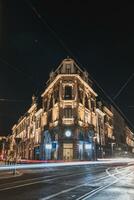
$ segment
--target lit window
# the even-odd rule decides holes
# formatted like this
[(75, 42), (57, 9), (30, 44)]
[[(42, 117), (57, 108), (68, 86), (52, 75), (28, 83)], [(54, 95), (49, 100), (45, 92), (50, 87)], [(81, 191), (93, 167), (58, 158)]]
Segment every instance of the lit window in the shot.
[(64, 117), (67, 118), (72, 118), (72, 108), (65, 108), (64, 111)]
[(80, 103), (82, 104), (83, 102), (83, 91), (80, 87), (78, 90), (78, 98)]
[(59, 100), (59, 91), (56, 89), (54, 92), (54, 98), (56, 104)]
[(64, 98), (66, 100), (72, 100), (72, 87), (70, 86), (65, 86), (65, 91), (64, 95), (65, 93)]
[(88, 110), (89, 109), (88, 98), (86, 94), (85, 99), (85, 106)]
[(66, 67), (66, 72), (67, 74), (71, 74), (71, 65), (67, 64)]

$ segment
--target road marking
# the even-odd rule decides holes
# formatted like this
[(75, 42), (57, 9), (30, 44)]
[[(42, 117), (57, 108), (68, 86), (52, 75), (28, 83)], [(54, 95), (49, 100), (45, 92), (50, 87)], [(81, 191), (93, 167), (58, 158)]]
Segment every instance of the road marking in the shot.
[[(44, 183), (52, 181), (58, 179), (62, 178), (61, 177), (57, 177), (55, 178), (44, 180), (36, 181), (31, 183), (27, 183), (20, 185), (13, 186), (5, 188), (0, 189), (0, 191), (8, 190), (17, 188), (27, 186), (36, 184), (44, 182)], [(73, 175), (66, 175), (67, 177), (71, 176), (75, 176)], [(64, 177), (66, 176), (61, 176)], [(77, 175), (79, 175), (78, 173)], [(81, 174), (82, 174), (82, 173), (81, 172)]]
[(11, 185), (15, 184), (22, 183), (30, 181), (34, 181), (35, 180), (47, 178), (53, 177), (55, 176), (46, 176), (42, 177), (32, 178), (30, 179), (20, 180), (12, 182), (1, 184), (0, 183), (0, 187), (4, 186), (8, 184), (13, 184)]
[[(40, 200), (48, 200), (60, 195), (64, 193), (66, 193), (76, 189), (83, 186), (87, 185), (87, 183), (85, 183), (74, 187), (68, 188), (70, 189), (63, 190), (59, 192), (48, 196), (43, 198), (40, 198)], [(94, 193), (92, 192), (97, 192), (104, 188), (104, 186), (99, 186), (101, 187), (98, 188), (93, 190), (86, 194), (87, 197), (88, 194)], [(116, 183), (117, 182), (119, 181), (117, 180), (113, 181), (115, 182), (108, 184), (110, 185), (105, 186), (106, 187), (112, 186), (111, 185)], [(100, 178), (93, 181), (98, 181), (102, 179), (103, 178), (105, 178), (103, 177)], [(76, 200), (81, 199), (84, 200), (83, 199), (84, 196), (85, 198), (85, 195), (83, 196), (82, 197), (82, 198), (81, 197)], [(110, 175), (106, 176), (105, 177), (106, 178), (110, 177), (108, 176)]]
[[(81, 187), (84, 186), (86, 186), (88, 184), (86, 183), (82, 184), (81, 184), (77, 186), (69, 188), (70, 189), (63, 190), (55, 194), (53, 194), (49, 196), (42, 198), (39, 199), (41, 200), (45, 200), (52, 199), (52, 198), (60, 195), (61, 194), (66, 193)], [(102, 177), (96, 180), (97, 181), (101, 180), (103, 178), (109, 177), (107, 176), (104, 177)]]
[[(81, 184), (77, 186), (69, 188), (70, 189), (63, 190), (55, 194), (53, 194), (49, 196), (42, 198), (39, 199), (41, 200), (45, 200), (52, 199), (52, 198), (60, 195), (61, 194), (69, 192), (80, 187), (85, 186), (88, 184), (86, 183), (82, 184)], [(98, 179), (92, 180), (93, 181), (98, 181), (109, 177), (110, 176), (106, 176), (102, 177)]]
[[(60, 176), (57, 177), (45, 180), (41, 180), (30, 183), (26, 183), (19, 185), (9, 187), (3, 188), (0, 189), (0, 191), (3, 191), (17, 188), (22, 187), (23, 187), (36, 184), (44, 182), (45, 183), (59, 179), (65, 177), (78, 176), (79, 175), (89, 173), (87, 172), (80, 172), (82, 173), (74, 174), (68, 174), (58, 177)], [(36, 180), (43, 178), (41, 177), (39, 178), (25, 180), (23, 181), (18, 181), (10, 183), (11, 184), (21, 182), (25, 182), (33, 180), (34, 180), (38, 179)], [(8, 185), (6, 184), (2, 185), (0, 185), (1, 186)], [(92, 171), (95, 172), (99, 170), (97, 170)], [(48, 178), (53, 177), (55, 176), (51, 176)]]
[(120, 178), (121, 179), (116, 180), (113, 182), (105, 186), (100, 186), (100, 187), (96, 189), (91, 191), (92, 192), (87, 193), (84, 195), (76, 199), (77, 200), (86, 200), (91, 197), (100, 192), (101, 191), (102, 191), (107, 188), (113, 185), (118, 182), (122, 179), (127, 177), (133, 174), (134, 172), (132, 172), (128, 174)]
[(31, 183), (27, 183), (20, 185), (13, 186), (5, 188), (0, 189), (0, 191), (3, 191), (13, 189), (22, 187), (36, 184), (44, 182), (44, 183), (49, 182), (53, 180), (56, 180), (58, 178), (54, 178), (52, 179), (45, 180), (39, 181), (38, 181)]
[(18, 172), (20, 173), (16, 172), (16, 174), (14, 176), (13, 173), (11, 175), (4, 177), (0, 177), (1, 180), (5, 179), (14, 178), (21, 176), (22, 176), (23, 173)]
[(115, 178), (117, 181), (118, 179), (115, 175), (118, 173), (112, 174), (109, 172), (110, 168), (109, 168), (107, 169), (106, 170), (106, 174), (107, 172), (108, 176)]
[(61, 194), (69, 192), (73, 190), (81, 187), (85, 185), (86, 184), (82, 184), (77, 186), (64, 190), (63, 190), (55, 194), (51, 195), (47, 197), (42, 198), (39, 200), (46, 200), (51, 199), (55, 197), (60, 195)]
[[(82, 172), (75, 174), (77, 173), (73, 174), (65, 174), (59, 177), (60, 176), (55, 175), (47, 176), (39, 177), (28, 179), (15, 181), (11, 183), (0, 184), (0, 188), (1, 187), (5, 185), (7, 186), (7, 184), (11, 185), (10, 184), (14, 185), (12, 184), (24, 183), (30, 181), (32, 181), (42, 179), (48, 178), (52, 177), (50, 178), (56, 177), (58, 179), (62, 178), (67, 176), (67, 177), (71, 176), (75, 176), (83, 174), (98, 172), (98, 169), (95, 170), (91, 171), (88, 171)], [(11, 189), (13, 189), (12, 187)], [(20, 186), (21, 188), (21, 185)]]

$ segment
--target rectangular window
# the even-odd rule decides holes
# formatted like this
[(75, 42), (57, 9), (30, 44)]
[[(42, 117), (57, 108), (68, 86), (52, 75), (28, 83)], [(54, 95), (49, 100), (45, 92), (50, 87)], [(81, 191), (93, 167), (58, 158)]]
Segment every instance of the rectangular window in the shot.
[(67, 64), (66, 67), (66, 72), (67, 74), (71, 74), (71, 65)]
[(72, 118), (72, 113), (73, 115), (72, 110), (72, 108), (65, 108), (64, 111), (64, 117), (67, 118)]
[(43, 102), (43, 106), (45, 111), (47, 108), (47, 103), (48, 103), (46, 98)]
[(93, 100), (91, 100), (91, 108), (94, 113), (95, 111), (95, 101)]
[(53, 103), (57, 103), (59, 100), (59, 90), (55, 89), (57, 90), (54, 90), (54, 100), (55, 102)]
[(48, 122), (52, 122), (52, 111), (51, 109), (48, 113)]
[(64, 99), (67, 100), (72, 100), (72, 86), (65, 86)]

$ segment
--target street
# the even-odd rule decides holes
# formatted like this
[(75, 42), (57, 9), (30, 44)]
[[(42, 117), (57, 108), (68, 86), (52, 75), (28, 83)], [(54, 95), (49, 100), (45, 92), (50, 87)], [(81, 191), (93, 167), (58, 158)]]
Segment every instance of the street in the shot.
[(109, 162), (103, 163), (96, 162), (93, 164), (88, 164), (76, 165), (53, 167), (35, 168), (19, 169), (20, 176), (4, 179), (4, 176), (0, 181), (0, 199), (5, 200), (11, 199), (20, 200), (38, 200), (57, 199), (70, 199), (68, 200), (76, 199), (74, 200), (89, 199), (97, 200), (101, 199), (108, 200), (106, 199), (115, 200), (119, 199), (124, 200), (133, 199), (134, 193), (134, 169), (133, 162), (121, 162), (115, 163)]

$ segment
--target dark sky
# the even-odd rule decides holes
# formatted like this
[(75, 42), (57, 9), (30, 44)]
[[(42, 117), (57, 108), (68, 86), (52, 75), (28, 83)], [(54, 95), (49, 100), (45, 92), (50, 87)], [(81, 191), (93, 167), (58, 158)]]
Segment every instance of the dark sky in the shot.
[[(122, 86), (133, 73), (134, 57), (134, 4), (125, 4), (112, 3), (99, 1), (65, 0), (60, 1), (48, 0), (0, 0), (0, 99), (8, 99), (11, 101), (0, 101), (0, 135), (11, 133), (11, 126), (17, 121), (18, 117), (25, 113), (31, 103), (31, 97), (34, 92), (38, 97), (45, 87), (45, 83), (49, 76), (49, 72), (57, 67), (61, 60), (72, 54), (87, 70), (112, 99)], [(132, 79), (120, 95), (115, 101), (126, 115), (130, 121), (134, 124), (134, 107), (134, 79)], [(42, 18), (40, 19), (37, 17), (30, 6), (29, 1), (38, 11)]]

